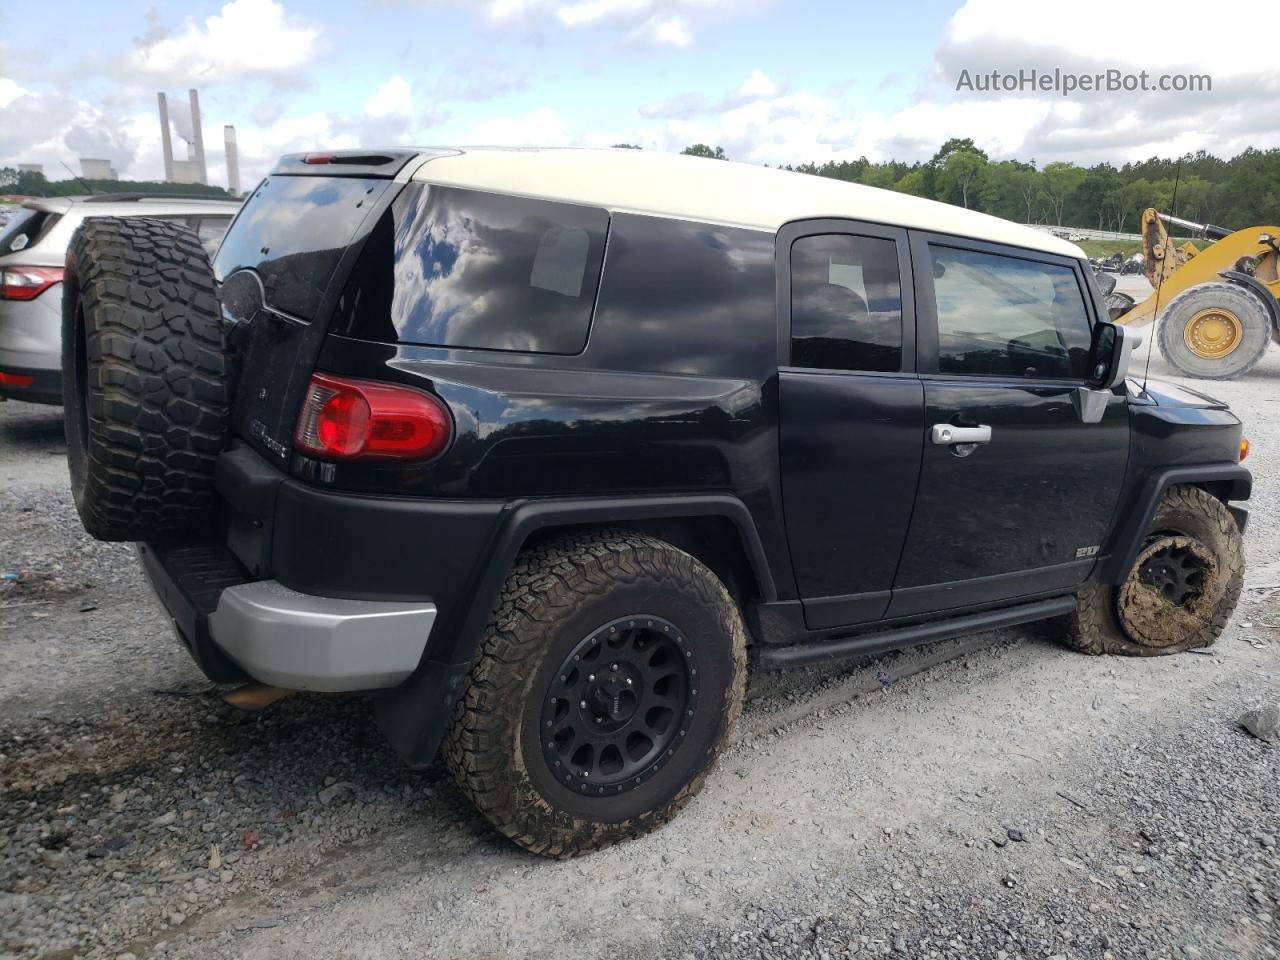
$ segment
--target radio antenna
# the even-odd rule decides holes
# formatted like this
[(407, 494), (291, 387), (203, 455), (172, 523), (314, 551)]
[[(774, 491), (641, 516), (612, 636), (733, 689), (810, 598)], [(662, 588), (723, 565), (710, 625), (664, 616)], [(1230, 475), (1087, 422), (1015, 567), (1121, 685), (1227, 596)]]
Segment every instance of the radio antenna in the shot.
[[(1142, 393), (1146, 394), (1152, 352), (1160, 321), (1160, 300), (1164, 278), (1167, 272), (1163, 267), (1162, 263), (1155, 291), (1155, 301), (1150, 334), (1148, 340), (1148, 348), (1142, 384)], [(1171, 203), (1173, 210), (1177, 210), (1177, 201), (1178, 189), (1184, 158), (1180, 156), (1176, 170)], [(1173, 255), (1172, 246), (1172, 238), (1167, 238), (1166, 248), (1163, 252), (1165, 257)]]

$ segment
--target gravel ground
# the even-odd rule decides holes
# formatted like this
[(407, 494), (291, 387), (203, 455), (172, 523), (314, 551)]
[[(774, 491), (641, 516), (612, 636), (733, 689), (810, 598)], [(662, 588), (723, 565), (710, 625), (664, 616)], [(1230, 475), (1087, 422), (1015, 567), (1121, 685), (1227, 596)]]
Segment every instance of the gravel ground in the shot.
[[(867, 663), (754, 677), (742, 725), (703, 794), (660, 833), (571, 863), (547, 862), (516, 851), (474, 814), (439, 771), (404, 771), (376, 732), (368, 702), (348, 697), (291, 697), (254, 720), (229, 710), (170, 637), (126, 546), (93, 543), (80, 529), (67, 493), (58, 409), (0, 404), (0, 573), (17, 573), (0, 590), (0, 957), (366, 958), (397, 957), (704, 957), (1191, 958), (1280, 957), (1280, 745), (1251, 737), (1236, 724), (1244, 710), (1280, 701), (1280, 480), (1280, 350), (1243, 382), (1195, 385), (1232, 402), (1254, 443), (1248, 580), (1241, 609), (1211, 653), (1145, 660), (1075, 656), (1028, 629), (985, 634)], [(1169, 375), (1156, 354), (1152, 375)]]

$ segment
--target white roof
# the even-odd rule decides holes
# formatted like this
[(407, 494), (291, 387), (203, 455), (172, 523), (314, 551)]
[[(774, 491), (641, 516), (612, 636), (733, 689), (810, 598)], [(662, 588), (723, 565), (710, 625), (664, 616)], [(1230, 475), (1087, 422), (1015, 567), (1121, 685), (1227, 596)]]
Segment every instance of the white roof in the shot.
[(522, 148), (464, 148), (428, 159), (412, 178), (429, 183), (604, 207), (609, 210), (745, 227), (773, 232), (788, 221), (823, 217), (846, 218), (957, 235), (1078, 258), (1084, 255), (1076, 245), (1036, 229), (963, 208), (892, 191), (815, 176), (735, 162), (627, 149)]

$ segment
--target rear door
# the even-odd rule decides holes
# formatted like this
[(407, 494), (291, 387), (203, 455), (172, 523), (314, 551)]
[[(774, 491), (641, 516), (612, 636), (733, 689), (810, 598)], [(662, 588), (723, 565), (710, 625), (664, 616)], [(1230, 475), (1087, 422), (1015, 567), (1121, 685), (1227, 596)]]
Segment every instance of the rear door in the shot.
[(781, 459), (784, 511), (789, 544), (807, 628), (817, 630), (876, 620), (884, 614), (909, 521), (920, 464), (924, 390), (914, 370), (914, 309), (906, 231), (836, 219), (784, 225), (777, 240), (777, 273), (779, 286)]
[(297, 411), (323, 342), (336, 297), (374, 222), (401, 186), (388, 178), (363, 176), (272, 175), (265, 179), (246, 201), (218, 250), (213, 267), (239, 371), (232, 418), (237, 432), (276, 465), (287, 466)]
[(1069, 258), (943, 236), (912, 233), (919, 324), (917, 351), (926, 409), (919, 490), (888, 615), (904, 616), (1011, 599), (1073, 587), (1088, 577), (1118, 502), (1128, 456), (1129, 426), (1123, 385), (1112, 392), (1101, 422), (1085, 424), (1077, 412), (1075, 395), (1084, 385), (1094, 315), (1092, 297), (1079, 263)]

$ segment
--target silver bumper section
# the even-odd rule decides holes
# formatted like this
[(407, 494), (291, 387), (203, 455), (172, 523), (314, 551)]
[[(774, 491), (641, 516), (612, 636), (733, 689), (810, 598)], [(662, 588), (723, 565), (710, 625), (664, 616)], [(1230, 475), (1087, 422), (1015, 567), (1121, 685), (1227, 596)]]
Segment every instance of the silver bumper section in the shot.
[(231, 586), (221, 593), (214, 613), (209, 617), (209, 632), (215, 644), (251, 676), (264, 683), (291, 689), (336, 692), (392, 687), (404, 680), (418, 665), (438, 612), (434, 603), (375, 602), (318, 597), (296, 592), (272, 580)]

